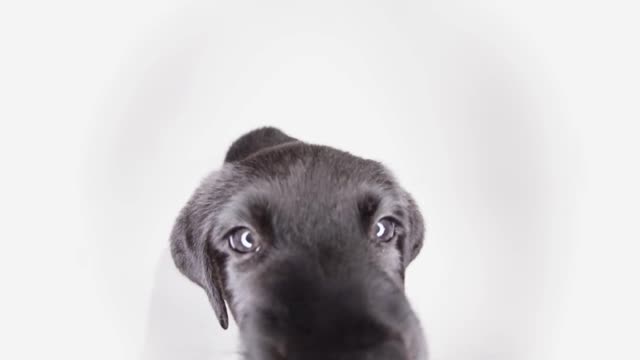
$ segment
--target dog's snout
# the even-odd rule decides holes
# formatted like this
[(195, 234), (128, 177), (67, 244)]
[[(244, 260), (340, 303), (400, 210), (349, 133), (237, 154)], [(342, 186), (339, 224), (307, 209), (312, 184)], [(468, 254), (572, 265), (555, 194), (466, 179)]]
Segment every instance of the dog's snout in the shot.
[[(407, 304), (402, 292), (396, 291), (381, 278), (366, 279), (355, 276), (329, 279), (320, 277), (312, 281), (299, 270), (290, 272), (288, 277), (278, 277), (279, 280), (269, 285), (267, 298), (279, 300), (265, 305), (259, 312), (259, 331), (275, 348), (286, 349), (287, 359), (395, 359), (399, 360), (408, 359), (400, 330), (403, 326), (389, 311), (402, 311)], [(372, 281), (377, 286), (370, 286)]]
[(358, 349), (313, 348), (307, 348), (294, 350), (288, 353), (281, 359), (294, 360), (324, 360), (328, 359), (337, 360), (409, 360), (409, 355), (403, 343), (395, 340), (390, 340), (366, 348)]
[(403, 342), (399, 340), (393, 339), (380, 344), (373, 349), (369, 354), (365, 355), (364, 359), (384, 360), (388, 360), (392, 359), (397, 360), (408, 360), (409, 356), (406, 347)]
[(281, 326), (286, 325), (285, 331), (281, 333), (268, 332), (262, 332), (263, 336), (271, 337), (269, 341), (271, 348), (279, 349), (276, 359), (281, 360), (323, 360), (327, 359), (342, 360), (359, 360), (363, 359), (374, 360), (409, 360), (408, 353), (402, 337), (389, 325), (381, 323), (375, 315), (350, 311), (346, 313), (344, 307), (342, 310), (334, 309), (319, 312), (311, 316), (299, 316), (287, 319), (285, 324), (282, 318), (276, 319), (273, 314), (266, 315)]

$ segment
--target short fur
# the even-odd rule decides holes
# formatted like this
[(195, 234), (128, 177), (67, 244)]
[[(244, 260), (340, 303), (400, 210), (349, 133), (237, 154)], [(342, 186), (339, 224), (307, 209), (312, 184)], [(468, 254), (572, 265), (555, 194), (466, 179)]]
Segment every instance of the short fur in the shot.
[[(418, 360), (426, 358), (426, 349), (419, 323), (404, 294), (404, 271), (418, 254), (423, 244), (424, 222), (415, 202), (383, 165), (328, 147), (301, 142), (274, 128), (260, 128), (240, 137), (229, 149), (222, 167), (205, 178), (178, 216), (170, 238), (172, 255), (179, 271), (204, 289), (222, 327), (227, 329), (228, 321), (226, 302), (241, 331), (246, 358), (253, 360), (378, 359)], [(228, 245), (228, 233), (236, 227), (248, 227), (261, 239), (261, 252), (249, 254), (236, 253)], [(370, 230), (377, 220), (388, 215), (398, 221), (398, 236), (388, 244), (372, 240)]]

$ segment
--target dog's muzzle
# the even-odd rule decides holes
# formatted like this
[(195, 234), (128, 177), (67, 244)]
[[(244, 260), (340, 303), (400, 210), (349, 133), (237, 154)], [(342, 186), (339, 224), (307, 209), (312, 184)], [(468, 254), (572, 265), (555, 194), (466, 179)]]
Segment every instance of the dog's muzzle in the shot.
[(336, 273), (329, 277), (326, 273), (310, 272), (307, 267), (288, 268), (280, 266), (281, 273), (275, 274), (263, 282), (262, 293), (250, 316), (240, 325), (245, 334), (252, 334), (244, 341), (252, 360), (304, 360), (327, 359), (410, 360), (407, 344), (414, 332), (411, 321), (415, 318), (402, 289), (383, 274), (372, 274), (371, 269), (365, 274), (352, 269), (351, 273)]

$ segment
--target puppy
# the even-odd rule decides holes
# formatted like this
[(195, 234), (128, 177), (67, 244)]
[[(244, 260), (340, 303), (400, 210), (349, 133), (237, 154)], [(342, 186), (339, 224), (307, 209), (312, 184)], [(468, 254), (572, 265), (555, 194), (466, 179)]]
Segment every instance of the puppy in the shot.
[(260, 128), (242, 136), (231, 145), (221, 168), (206, 177), (179, 214), (171, 235), (171, 253), (177, 268), (189, 279), (204, 289), (221, 326), (226, 329), (228, 325), (227, 305), (239, 328), (245, 358), (251, 360), (391, 360), (422, 360), (427, 358), (426, 346), (419, 322), (404, 294), (404, 273), (410, 262), (418, 255), (423, 243), (424, 222), (416, 203), (382, 164), (328, 147), (304, 143), (274, 128)]

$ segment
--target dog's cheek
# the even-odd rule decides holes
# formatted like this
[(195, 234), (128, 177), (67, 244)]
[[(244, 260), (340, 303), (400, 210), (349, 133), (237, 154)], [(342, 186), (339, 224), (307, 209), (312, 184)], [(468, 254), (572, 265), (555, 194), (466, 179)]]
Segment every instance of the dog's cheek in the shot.
[(227, 284), (227, 290), (230, 295), (229, 302), (229, 306), (236, 322), (241, 328), (252, 327), (257, 318), (259, 309), (264, 309), (267, 304), (265, 300), (264, 276), (265, 268), (263, 263), (256, 263), (252, 264), (244, 259), (236, 259), (229, 261), (226, 268)]
[(387, 246), (380, 248), (377, 252), (378, 262), (382, 268), (385, 273), (392, 279), (396, 281), (400, 284), (402, 283), (403, 271), (402, 260), (401, 255), (397, 248), (393, 246)]
[(237, 265), (233, 261), (229, 261), (225, 270), (226, 270), (226, 289), (228, 296), (227, 300), (232, 314), (237, 323), (242, 326), (246, 319), (253, 305), (251, 302), (252, 301), (251, 292), (248, 285), (250, 282), (250, 273), (239, 271)]

